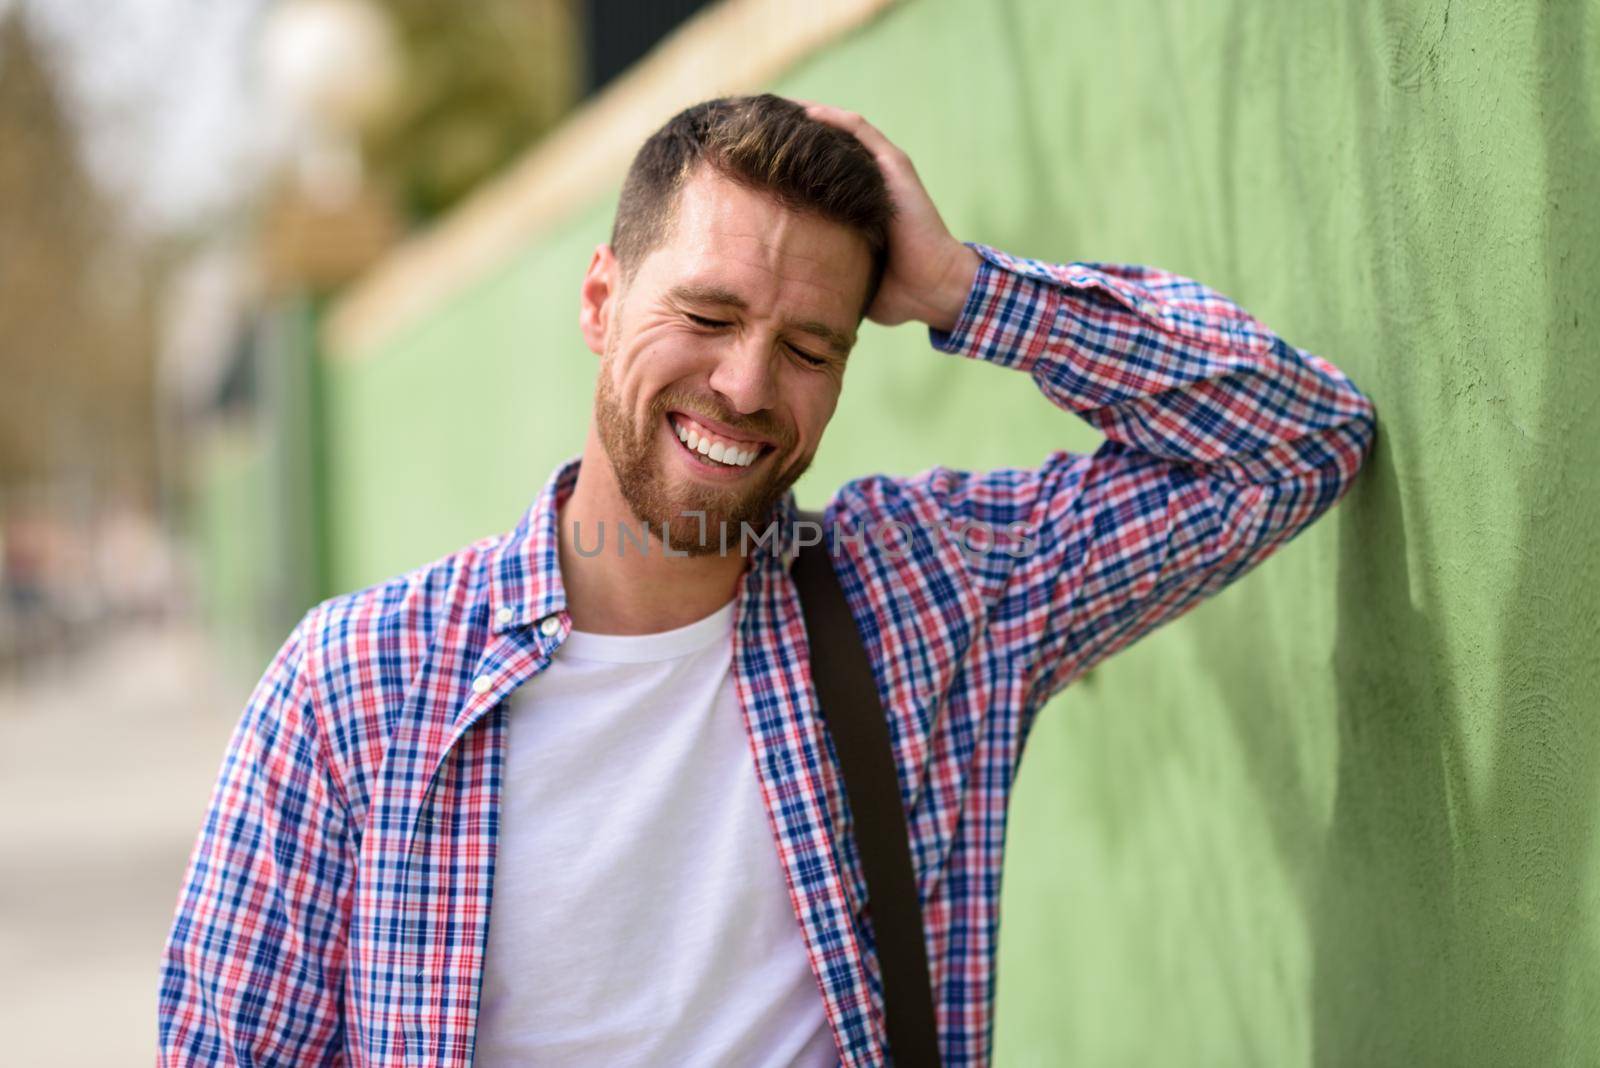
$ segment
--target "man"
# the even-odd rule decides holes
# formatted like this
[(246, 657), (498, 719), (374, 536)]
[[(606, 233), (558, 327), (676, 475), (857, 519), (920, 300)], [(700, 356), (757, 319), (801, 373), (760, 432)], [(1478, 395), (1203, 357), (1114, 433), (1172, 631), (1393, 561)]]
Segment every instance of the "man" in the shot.
[[(885, 1063), (880, 975), (838, 769), (818, 711), (790, 562), (800, 541), (790, 487), (812, 458), (835, 406), (860, 320), (926, 323), (933, 347), (1030, 374), (1048, 400), (1092, 423), (1108, 439), (1091, 456), (1055, 451), (1039, 468), (861, 478), (839, 489), (825, 509), (830, 555), (863, 635), (889, 725), (908, 820), (945, 1064), (988, 1062), (1006, 801), (1036, 711), (1089, 667), (1238, 578), (1334, 504), (1353, 482), (1375, 435), (1374, 408), (1337, 368), (1286, 343), (1225, 298), (1195, 282), (1148, 268), (1027, 261), (950, 236), (905, 155), (856, 114), (764, 96), (707, 102), (677, 115), (640, 150), (624, 186), (611, 243), (597, 248), (581, 288), (581, 333), (600, 360), (591, 427), (581, 457), (560, 467), (515, 530), (309, 612), (270, 666), (239, 723), (188, 873), (164, 959), (160, 1024), (164, 1063), (871, 1065)], [(974, 412), (965, 430), (1004, 433), (1003, 413)]]

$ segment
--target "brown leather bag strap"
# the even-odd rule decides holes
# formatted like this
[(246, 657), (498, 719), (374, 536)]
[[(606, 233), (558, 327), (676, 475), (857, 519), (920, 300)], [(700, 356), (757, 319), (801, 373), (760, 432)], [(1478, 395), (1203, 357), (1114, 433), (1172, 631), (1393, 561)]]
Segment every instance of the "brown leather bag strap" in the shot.
[[(903, 1068), (939, 1065), (937, 1025), (926, 954), (920, 904), (910, 853), (906, 820), (887, 724), (866, 651), (823, 538), (823, 544), (802, 546), (790, 571), (798, 589), (810, 648), (813, 681), (841, 769), (869, 900), (869, 911), (882, 977), (888, 1041), (894, 1064)], [(821, 514), (802, 512), (799, 519), (824, 527)]]

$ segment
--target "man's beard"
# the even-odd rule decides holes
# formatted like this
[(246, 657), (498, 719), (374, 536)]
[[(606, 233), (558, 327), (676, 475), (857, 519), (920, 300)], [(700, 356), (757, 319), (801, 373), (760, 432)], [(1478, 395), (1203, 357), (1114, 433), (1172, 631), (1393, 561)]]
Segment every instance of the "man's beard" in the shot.
[[(779, 470), (774, 463), (766, 476), (753, 476), (735, 485), (683, 484), (677, 479), (670, 485), (665, 473), (659, 433), (668, 411), (677, 411), (693, 417), (697, 413), (735, 428), (755, 432), (774, 443), (773, 455), (783, 457), (791, 436), (771, 421), (740, 416), (727, 410), (712, 397), (669, 389), (654, 398), (642, 425), (634, 425), (624, 404), (612, 388), (609, 356), (599, 370), (594, 411), (598, 433), (623, 496), (634, 516), (659, 538), (665, 528), (671, 550), (695, 556), (742, 551), (742, 523), (751, 526), (751, 545), (760, 537), (773, 508), (809, 465), (809, 458)], [(755, 463), (771, 462), (769, 456), (760, 456)], [(619, 540), (621, 530), (612, 532)]]

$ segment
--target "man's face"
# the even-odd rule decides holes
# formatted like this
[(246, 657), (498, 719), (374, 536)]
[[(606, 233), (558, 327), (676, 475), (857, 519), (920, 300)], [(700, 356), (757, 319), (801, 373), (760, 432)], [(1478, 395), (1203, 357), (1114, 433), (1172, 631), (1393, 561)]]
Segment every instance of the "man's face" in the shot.
[[(758, 528), (770, 509), (808, 466), (837, 402), (848, 352), (853, 343), (871, 267), (865, 240), (844, 226), (784, 209), (778, 202), (702, 168), (683, 186), (672, 236), (643, 259), (625, 292), (618, 293), (621, 271), (607, 249), (597, 256), (584, 289), (584, 324), (593, 348), (603, 321), (604, 341), (595, 405), (596, 427), (625, 499), (636, 516), (659, 532), (666, 523), (674, 549), (718, 551), (718, 523), (726, 524), (728, 547), (738, 546), (741, 522)], [(609, 288), (591, 284), (597, 270), (613, 275)]]

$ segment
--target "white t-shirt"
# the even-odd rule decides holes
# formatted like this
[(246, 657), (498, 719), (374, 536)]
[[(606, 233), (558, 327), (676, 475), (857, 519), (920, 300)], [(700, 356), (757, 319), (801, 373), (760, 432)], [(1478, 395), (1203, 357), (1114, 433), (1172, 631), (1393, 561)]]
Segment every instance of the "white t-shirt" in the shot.
[(475, 1063), (491, 1068), (516, 1065), (682, 1065), (762, 1068), (834, 1066), (839, 1062), (765, 811), (731, 671), (733, 602), (706, 618), (676, 630), (638, 637), (571, 632), (545, 670), (509, 698), (508, 747)]

